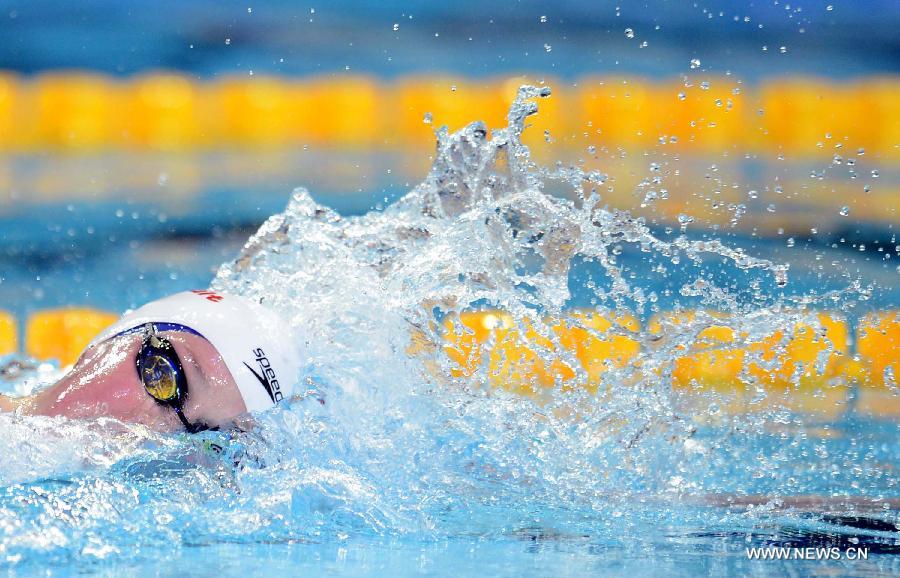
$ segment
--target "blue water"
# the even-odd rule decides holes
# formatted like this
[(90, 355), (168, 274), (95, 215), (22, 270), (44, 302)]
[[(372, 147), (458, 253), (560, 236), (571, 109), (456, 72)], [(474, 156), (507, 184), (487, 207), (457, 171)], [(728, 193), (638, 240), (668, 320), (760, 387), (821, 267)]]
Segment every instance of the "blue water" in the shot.
[[(747, 561), (745, 551), (748, 546), (778, 543), (778, 535), (794, 544), (826, 544), (819, 532), (836, 530), (835, 526), (782, 523), (743, 533), (723, 524), (723, 529), (715, 530), (704, 524), (674, 531), (663, 522), (652, 520), (644, 527), (649, 533), (642, 537), (622, 534), (620, 538), (604, 540), (589, 536), (558, 536), (537, 528), (524, 529), (518, 535), (503, 537), (462, 537), (425, 543), (417, 540), (391, 539), (350, 539), (338, 542), (310, 542), (291, 544), (191, 544), (169, 552), (164, 560), (157, 559), (154, 552), (140, 560), (123, 565), (98, 562), (78, 571), (102, 576), (141, 575), (173, 576), (182, 574), (187, 567), (202, 575), (235, 576), (253, 575), (356, 576), (519, 576), (523, 575), (576, 577), (594, 575), (668, 576), (799, 575), (820, 575), (837, 572), (847, 576), (895, 575), (899, 568), (896, 547), (885, 546), (876, 539), (862, 539), (858, 544), (870, 547), (869, 560), (832, 563), (811, 561), (791, 562)], [(53, 574), (66, 575), (75, 574), (74, 570), (55, 566)], [(708, 517), (707, 511), (693, 511), (694, 517)], [(748, 543), (746, 536), (755, 535)]]
[[(740, 0), (718, 0), (684, 5), (660, 0), (637, 3), (571, 0), (548, 6), (540, 1), (483, 3), (471, 1), (456, 4), (352, 1), (331, 5), (327, 3), (212, 1), (185, 3), (172, 0), (131, 2), (126, 6), (111, 0), (94, 0), (65, 5), (51, 0), (0, 1), (0, 16), (6, 41), (0, 44), (0, 67), (30, 73), (59, 68), (91, 69), (121, 76), (157, 69), (175, 69), (206, 78), (224, 74), (374, 74), (383, 77), (437, 71), (475, 77), (536, 71), (558, 77), (572, 77), (587, 74), (633, 74), (658, 77), (688, 72), (689, 61), (699, 56), (706, 71), (722, 74), (735, 70), (750, 81), (775, 74), (803, 74), (842, 78), (898, 72), (895, 31), (900, 15), (896, 3), (889, 0), (748, 3)], [(624, 29), (633, 28), (636, 38), (626, 39)]]
[[(739, 498), (755, 501), (755, 507), (704, 503), (690, 489), (659, 493), (613, 493), (560, 509), (526, 501), (512, 512), (503, 505), (503, 489), (498, 479), (497, 495), (466, 496), (462, 487), (455, 500), (448, 496), (431, 512), (442, 531), (395, 532), (357, 516), (340, 497), (341, 483), (294, 479), (285, 487), (261, 489), (267, 482), (284, 483), (283, 475), (254, 468), (239, 475), (220, 464), (191, 465), (177, 458), (130, 458), (94, 474), (70, 474), (5, 486), (1, 492), (6, 532), (22, 535), (22, 525), (35, 531), (31, 547), (6, 538), (4, 566), (15, 576), (47, 570), (56, 575), (180, 575), (186, 570), (202, 575), (345, 575), (349, 576), (412, 575), (595, 575), (684, 576), (839, 572), (843, 575), (890, 576), (900, 570), (897, 501), (861, 500), (860, 495), (884, 496), (897, 481), (889, 469), (899, 450), (895, 424), (847, 421), (831, 426), (832, 437), (818, 438), (801, 428), (776, 434), (756, 432), (735, 443), (734, 430), (702, 429), (697, 438), (710, 444), (712, 455), (678, 469), (685, 483), (723, 490), (709, 501), (721, 500), (733, 490)], [(867, 561), (748, 561), (745, 549), (764, 546), (867, 548)], [(769, 497), (791, 479), (819, 498), (819, 503), (792, 505)], [(757, 455), (766, 455), (769, 464), (757, 468), (761, 476), (746, 476), (739, 469)], [(485, 467), (489, 460), (472, 452), (469, 470)], [(275, 504), (255, 505), (255, 499), (280, 496)], [(302, 468), (304, 464), (279, 464), (275, 469)], [(864, 486), (847, 491), (853, 480)], [(403, 488), (384, 488), (390, 495)]]

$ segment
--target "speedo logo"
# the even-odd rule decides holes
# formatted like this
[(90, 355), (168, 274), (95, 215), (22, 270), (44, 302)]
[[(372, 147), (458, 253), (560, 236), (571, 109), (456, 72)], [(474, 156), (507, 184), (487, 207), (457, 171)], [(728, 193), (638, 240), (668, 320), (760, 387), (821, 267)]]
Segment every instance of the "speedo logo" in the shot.
[(259, 381), (266, 390), (273, 403), (277, 403), (283, 399), (283, 395), (281, 391), (279, 383), (268, 359), (264, 352), (260, 347), (251, 351), (255, 357), (259, 369), (259, 373), (245, 361), (244, 364)]

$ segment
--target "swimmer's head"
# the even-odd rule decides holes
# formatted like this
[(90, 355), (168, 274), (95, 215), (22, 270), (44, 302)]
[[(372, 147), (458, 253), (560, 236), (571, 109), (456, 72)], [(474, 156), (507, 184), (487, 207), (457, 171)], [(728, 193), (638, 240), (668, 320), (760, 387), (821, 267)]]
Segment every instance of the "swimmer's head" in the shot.
[(272, 311), (246, 298), (210, 291), (195, 291), (181, 293), (149, 303), (123, 316), (90, 344), (72, 371), (58, 383), (39, 395), (31, 405), (34, 413), (75, 417), (109, 417), (145, 424), (156, 429), (169, 430), (184, 426), (190, 431), (223, 425), (238, 415), (272, 408), (291, 395), (299, 370), (298, 344), (288, 324)]
[(209, 341), (216, 349), (235, 382), (248, 411), (254, 412), (271, 408), (290, 395), (299, 369), (295, 343), (290, 328), (274, 312), (245, 298), (216, 292), (200, 290), (180, 293), (147, 304), (121, 318), (101, 334), (93, 343), (98, 343), (117, 335), (157, 323), (157, 329), (178, 326), (184, 327)]

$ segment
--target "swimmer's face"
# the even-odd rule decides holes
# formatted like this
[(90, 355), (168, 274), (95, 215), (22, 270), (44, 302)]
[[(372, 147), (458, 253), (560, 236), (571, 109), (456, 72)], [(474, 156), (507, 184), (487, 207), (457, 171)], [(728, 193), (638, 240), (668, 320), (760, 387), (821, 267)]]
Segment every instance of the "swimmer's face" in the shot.
[[(136, 333), (115, 337), (88, 349), (69, 373), (51, 387), (41, 392), (27, 404), (26, 411), (36, 414), (84, 419), (106, 416), (127, 422), (143, 424), (157, 431), (177, 431), (185, 429), (173, 409), (154, 400), (147, 392), (139, 378), (136, 368), (136, 357), (142, 345), (142, 334)], [(168, 331), (158, 333), (170, 342), (181, 362), (187, 383), (187, 394), (184, 400), (183, 412), (190, 423), (216, 427), (227, 425), (234, 417), (246, 412), (246, 407), (235, 383), (223, 360), (211, 344), (200, 336), (178, 331)]]

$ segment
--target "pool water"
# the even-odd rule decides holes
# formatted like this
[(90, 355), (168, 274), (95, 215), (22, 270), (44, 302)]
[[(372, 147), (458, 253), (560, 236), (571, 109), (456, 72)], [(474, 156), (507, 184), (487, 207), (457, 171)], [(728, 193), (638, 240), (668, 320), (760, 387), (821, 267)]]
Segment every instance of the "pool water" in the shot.
[[(823, 309), (857, 320), (877, 306), (897, 302), (891, 270), (854, 271), (836, 258), (825, 276), (820, 261), (798, 252), (788, 268), (777, 252), (697, 232), (657, 230), (603, 203), (604, 175), (572, 167), (542, 168), (533, 163), (518, 137), (548, 89), (524, 86), (510, 111), (509, 126), (489, 134), (479, 122), (440, 138), (434, 166), (424, 182), (384, 210), (348, 218), (316, 203), (307, 190), (295, 190), (284, 213), (274, 215), (215, 273), (211, 287), (264, 299), (304, 334), (296, 345), (305, 360), (298, 394), (288, 405), (256, 417), (253, 427), (189, 436), (160, 435), (126, 423), (0, 415), (0, 564), (13, 576), (49, 570), (59, 574), (343, 575), (586, 575), (804, 574), (895, 575), (900, 568), (897, 421), (858, 413), (851, 397), (837, 414), (798, 413), (772, 402), (749, 412), (728, 412), (722, 391), (696, 391), (688, 405), (673, 384), (672, 360), (696, 342), (710, 321), (700, 315), (654, 335), (648, 320), (666, 311), (721, 311), (715, 322), (734, 331), (735, 345), (748, 347), (778, 329), (789, 333), (800, 323), (821, 330), (814, 313)], [(630, 311), (645, 329), (627, 330), (637, 346), (636, 360), (592, 373), (554, 346), (554, 323), (591, 329), (571, 313), (577, 308), (608, 317)], [(462, 368), (443, 345), (448, 326), (461, 331), (460, 314), (477, 309), (508, 311), (515, 325), (514, 345), (487, 342), (482, 356)], [(510, 356), (523, 347), (547, 367), (560, 359), (574, 375), (542, 381), (518, 368), (504, 374), (517, 388), (495, 387), (498, 371), (491, 350)], [(748, 547), (837, 548), (842, 560), (749, 560)], [(21, 393), (54, 379), (59, 371), (42, 365), (2, 384)], [(755, 376), (741, 373), (734, 384), (762, 400), (777, 397)], [(798, 375), (792, 393), (816, 397), (848, 385), (829, 378), (802, 392)], [(223, 239), (206, 256), (238, 248), (235, 239)], [(187, 259), (182, 265), (190, 281), (200, 276)], [(887, 399), (897, 389), (885, 375)], [(868, 559), (845, 558), (863, 548)]]
[[(596, 496), (578, 505), (581, 512), (535, 505), (513, 513), (491, 501), (502, 496), (481, 496), (477, 509), (456, 520), (451, 505), (434, 522), (452, 525), (452, 532), (396, 533), (349, 520), (336, 493), (353, 489), (323, 480), (307, 487), (298, 479), (278, 506), (266, 505), (264, 531), (251, 511), (233, 515), (247, 505), (233, 486), (178, 505), (184, 494), (204, 494), (203, 485), (226, 485), (204, 466), (142, 458), (141, 464), (57, 479), (38, 478), (3, 490), (7, 533), (13, 511), (32, 520), (25, 524), (42, 533), (6, 541), (8, 570), (25, 576), (45, 567), (58, 574), (141, 575), (176, 575), (188, 568), (203, 575), (270, 574), (379, 576), (384, 575), (551, 575), (620, 574), (686, 576), (700, 574), (730, 575), (839, 572), (843, 575), (895, 575), (898, 569), (897, 504), (844, 492), (831, 498), (836, 488), (849, 488), (848, 479), (864, 479), (872, 496), (894, 485), (884, 474), (899, 449), (894, 425), (847, 423), (831, 427), (829, 436), (817, 438), (800, 429), (754, 436), (739, 445), (740, 457), (729, 456), (735, 444), (733, 431), (710, 428), (701, 432), (717, 465), (686, 473), (684, 485), (718, 483), (749, 492), (728, 506), (721, 494), (708, 502), (680, 488), (658, 494)], [(868, 560), (814, 561), (748, 561), (747, 548), (769, 547), (862, 549), (867, 552)], [(786, 475), (797, 476), (817, 498), (769, 498), (766, 492), (782, 495)], [(732, 467), (761, 454), (774, 457), (772, 467), (758, 467), (766, 475), (738, 476)], [(858, 444), (877, 450), (864, 475), (854, 474)], [(252, 525), (254, 532), (233, 527), (218, 532), (209, 516), (230, 511), (223, 523)], [(835, 473), (830, 464), (841, 464), (845, 469)], [(809, 461), (809, 455), (831, 455)]]

